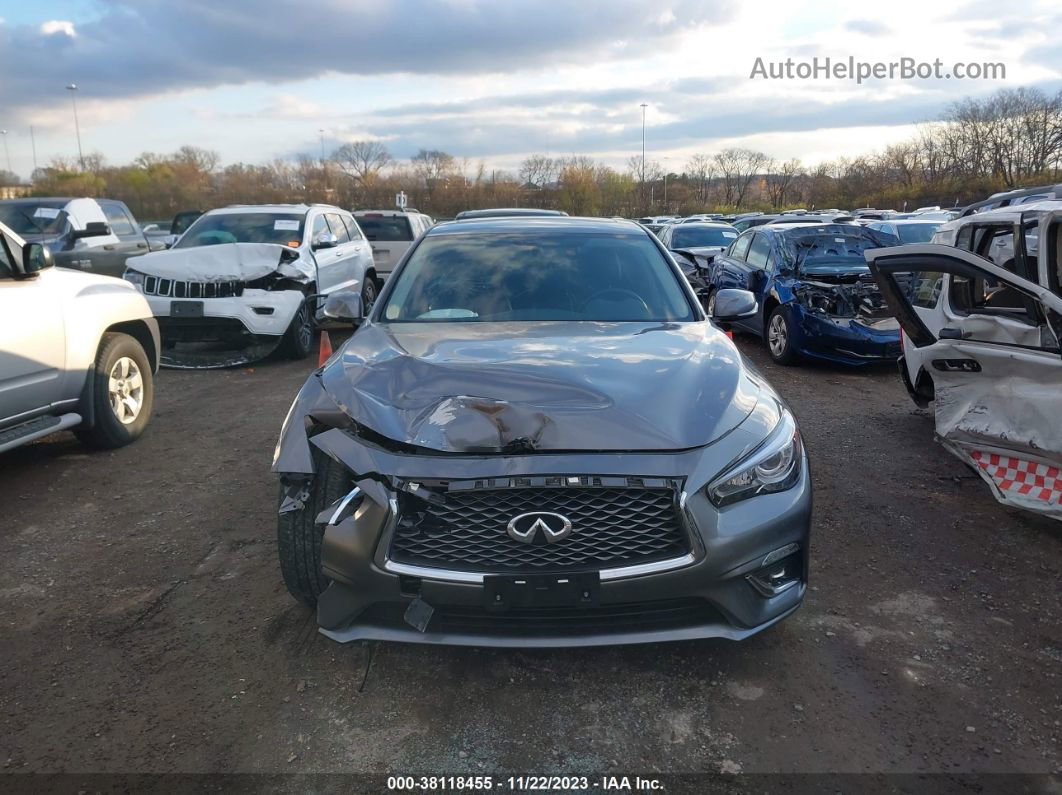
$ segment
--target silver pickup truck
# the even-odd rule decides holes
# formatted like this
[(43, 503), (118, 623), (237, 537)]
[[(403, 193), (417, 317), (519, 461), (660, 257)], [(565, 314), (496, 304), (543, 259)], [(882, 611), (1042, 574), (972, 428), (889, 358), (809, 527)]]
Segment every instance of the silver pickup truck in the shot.
[(26, 241), (0, 223), (0, 453), (63, 429), (71, 429), (89, 447), (116, 448), (138, 439), (148, 423), (153, 405), (153, 378), (159, 365), (159, 329), (145, 298), (130, 283), (118, 279), (54, 267), (50, 250), (40, 243)]

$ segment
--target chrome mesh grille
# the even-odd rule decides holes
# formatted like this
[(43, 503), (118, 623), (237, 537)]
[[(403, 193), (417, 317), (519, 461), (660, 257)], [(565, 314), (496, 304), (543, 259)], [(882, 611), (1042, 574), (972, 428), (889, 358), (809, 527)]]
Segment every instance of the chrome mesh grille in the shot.
[[(540, 571), (591, 570), (639, 564), (681, 556), (690, 550), (677, 505), (678, 483), (665, 479), (585, 478), (540, 478), (533, 484), (498, 487), (494, 480), (485, 488), (482, 481), (469, 488), (426, 489), (433, 496), (427, 500), (403, 493), (390, 552), (391, 560), (405, 564), (465, 571), (506, 573)], [(568, 537), (548, 543), (540, 532), (530, 544), (511, 538), (505, 527), (517, 515), (533, 511), (559, 512), (573, 523)], [(568, 480), (579, 480), (579, 485), (567, 485)]]

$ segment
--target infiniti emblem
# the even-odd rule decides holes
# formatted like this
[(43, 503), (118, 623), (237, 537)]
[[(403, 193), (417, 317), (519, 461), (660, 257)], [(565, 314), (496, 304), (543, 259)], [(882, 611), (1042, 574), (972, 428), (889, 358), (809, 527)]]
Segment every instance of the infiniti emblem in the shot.
[(536, 535), (541, 532), (546, 542), (550, 543), (561, 540), (572, 533), (572, 523), (568, 518), (558, 513), (546, 512), (529, 512), (517, 516), (510, 520), (507, 526), (509, 536), (518, 541), (530, 544), (534, 543)]

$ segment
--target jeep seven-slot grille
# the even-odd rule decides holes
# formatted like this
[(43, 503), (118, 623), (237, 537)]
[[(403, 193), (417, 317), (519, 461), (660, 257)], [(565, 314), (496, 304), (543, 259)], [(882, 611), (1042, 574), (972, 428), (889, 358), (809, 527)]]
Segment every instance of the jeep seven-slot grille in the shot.
[(145, 294), (166, 297), (195, 299), (200, 298), (221, 298), (238, 297), (243, 294), (245, 284), (241, 281), (209, 282), (195, 282), (167, 279), (151, 276), (145, 276), (143, 288)]
[[(455, 570), (497, 573), (602, 569), (646, 563), (681, 556), (690, 550), (677, 507), (677, 484), (670, 480), (631, 478), (583, 478), (535, 478), (534, 486), (495, 486), (508, 480), (475, 483), (474, 487), (427, 488), (433, 493), (429, 501), (403, 493), (390, 553), (391, 560), (404, 564)], [(527, 512), (555, 512), (567, 517), (573, 526), (569, 536), (549, 543), (539, 531), (531, 544), (514, 539), (506, 532), (510, 519)], [(552, 485), (577, 481), (579, 485)]]

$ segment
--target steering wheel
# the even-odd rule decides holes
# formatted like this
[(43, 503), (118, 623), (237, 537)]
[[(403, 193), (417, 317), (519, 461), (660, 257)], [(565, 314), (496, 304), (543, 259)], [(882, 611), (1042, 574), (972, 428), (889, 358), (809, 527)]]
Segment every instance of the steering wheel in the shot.
[(597, 292), (590, 296), (584, 303), (581, 309), (584, 310), (589, 303), (597, 299), (607, 296), (617, 296), (621, 299), (631, 299), (641, 304), (646, 314), (649, 315), (650, 311), (648, 306), (640, 296), (632, 291), (621, 288), (612, 287)]

